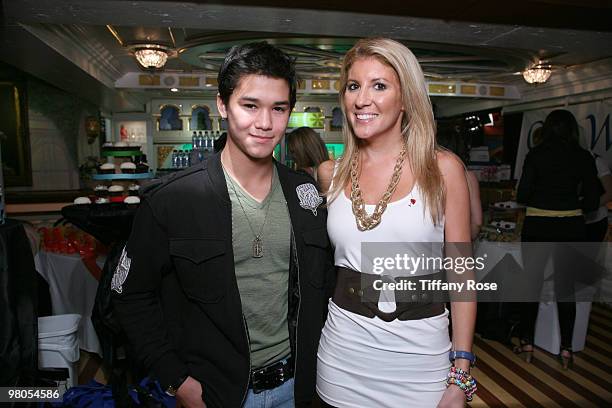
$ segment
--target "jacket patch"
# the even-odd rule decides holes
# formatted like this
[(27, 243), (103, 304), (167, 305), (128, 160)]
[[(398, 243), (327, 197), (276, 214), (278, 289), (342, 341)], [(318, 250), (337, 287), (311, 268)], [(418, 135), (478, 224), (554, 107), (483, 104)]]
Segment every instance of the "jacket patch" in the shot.
[(117, 267), (112, 278), (111, 285), (111, 289), (121, 294), (123, 289), (122, 286), (126, 279), (129, 273), (131, 263), (131, 259), (127, 255), (126, 247), (124, 247)]
[(296, 187), (296, 192), (299, 199), (299, 203), (301, 207), (307, 210), (311, 210), (316, 217), (317, 214), (317, 209), (319, 205), (323, 202), (323, 199), (321, 198), (317, 189), (312, 183), (305, 183)]

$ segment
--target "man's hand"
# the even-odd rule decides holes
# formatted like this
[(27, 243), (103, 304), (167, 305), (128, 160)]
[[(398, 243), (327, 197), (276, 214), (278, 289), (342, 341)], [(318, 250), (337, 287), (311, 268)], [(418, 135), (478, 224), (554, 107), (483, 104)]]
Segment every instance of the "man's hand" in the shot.
[(198, 381), (193, 378), (189, 376), (178, 389), (176, 394), (176, 398), (177, 402), (176, 408), (206, 408), (206, 405), (203, 400), (202, 386)]
[(445, 391), (442, 398), (437, 407), (438, 408), (464, 408), (466, 399), (464, 391), (455, 385), (450, 385)]

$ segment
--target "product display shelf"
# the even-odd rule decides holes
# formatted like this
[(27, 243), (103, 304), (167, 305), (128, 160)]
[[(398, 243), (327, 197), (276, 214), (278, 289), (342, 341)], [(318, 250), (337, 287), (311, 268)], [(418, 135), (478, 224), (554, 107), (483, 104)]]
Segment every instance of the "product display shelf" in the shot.
[(149, 179), (155, 177), (151, 171), (146, 173), (138, 173), (130, 174), (126, 173), (108, 174), (97, 174), (92, 176), (93, 180), (99, 180), (97, 181), (108, 180), (136, 180)]
[(127, 157), (141, 155), (142, 153), (140, 148), (134, 148), (136, 149), (128, 150), (104, 150), (101, 152), (101, 156), (104, 157)]

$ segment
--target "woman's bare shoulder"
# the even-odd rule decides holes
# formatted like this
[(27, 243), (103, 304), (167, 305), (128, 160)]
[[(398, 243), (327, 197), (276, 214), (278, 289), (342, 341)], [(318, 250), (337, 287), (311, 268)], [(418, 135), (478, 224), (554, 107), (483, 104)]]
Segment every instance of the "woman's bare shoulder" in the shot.
[(438, 165), (443, 177), (455, 174), (460, 174), (464, 177), (463, 173), (465, 173), (465, 167), (459, 157), (450, 151), (443, 150), (436, 152), (436, 157)]
[(476, 185), (476, 187), (479, 183), (478, 177), (476, 175), (474, 171), (469, 171), (469, 169), (466, 173), (467, 177), (467, 180), (470, 185)]

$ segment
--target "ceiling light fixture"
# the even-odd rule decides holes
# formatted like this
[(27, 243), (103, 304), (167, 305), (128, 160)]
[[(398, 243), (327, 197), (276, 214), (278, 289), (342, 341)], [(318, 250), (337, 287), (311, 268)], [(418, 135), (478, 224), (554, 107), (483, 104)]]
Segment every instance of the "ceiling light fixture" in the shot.
[(538, 63), (529, 68), (522, 72), (523, 77), (525, 81), (531, 84), (536, 84), (545, 83), (550, 77), (552, 72), (552, 68), (551, 64), (545, 62), (539, 61)]
[(171, 53), (169, 48), (165, 46), (157, 44), (134, 44), (129, 47), (132, 52), (139, 63), (143, 68), (151, 70), (162, 69), (166, 63), (169, 55)]
[(170, 88), (170, 91), (173, 92), (178, 92), (179, 91), (178, 88)]

